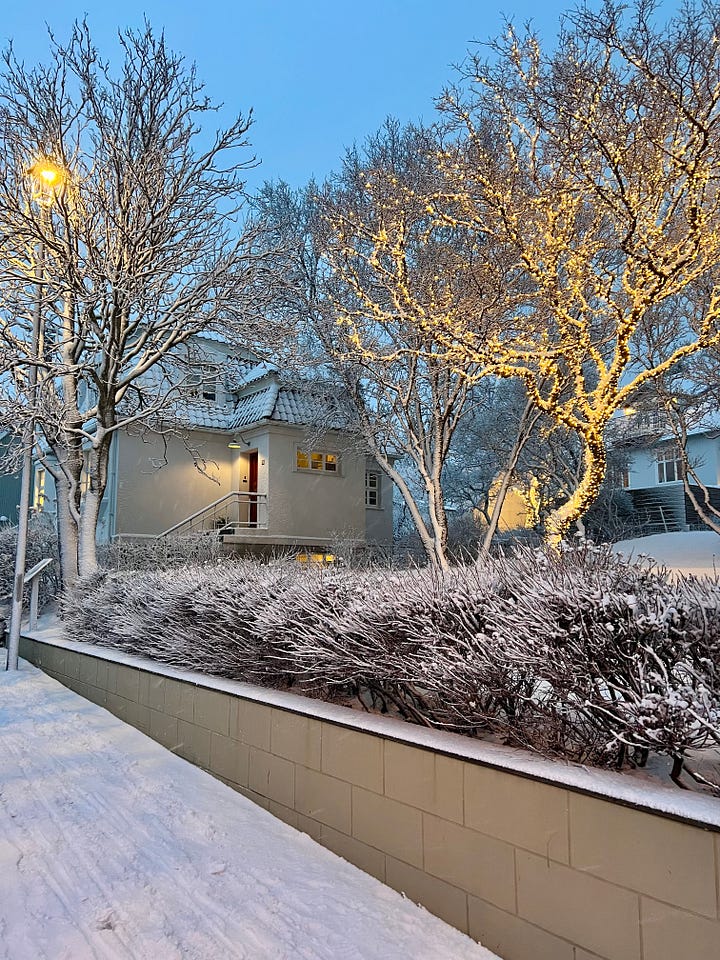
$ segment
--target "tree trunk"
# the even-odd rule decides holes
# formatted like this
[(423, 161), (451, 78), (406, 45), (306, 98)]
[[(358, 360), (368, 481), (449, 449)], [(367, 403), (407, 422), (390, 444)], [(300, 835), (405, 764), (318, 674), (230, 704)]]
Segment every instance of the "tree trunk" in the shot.
[(58, 541), (62, 589), (69, 589), (77, 580), (79, 575), (78, 556), (78, 526), (70, 508), (70, 486), (66, 478), (60, 474), (55, 480), (57, 498), (56, 502)]
[(442, 570), (449, 569), (449, 562), (447, 553), (448, 533), (447, 515), (445, 511), (443, 496), (439, 481), (431, 480), (427, 483), (428, 495), (428, 507), (431, 526), (433, 534), (432, 539), (434, 557), (432, 562)]
[(425, 521), (412, 493), (403, 477), (389, 462), (376, 453), (376, 457), (399, 490), (404, 499), (419, 535), (429, 563), (444, 570), (449, 569), (449, 562), (446, 551), (446, 543), (431, 534), (427, 527)]
[[(687, 446), (687, 427), (683, 415), (677, 425), (671, 420), (671, 424), (681, 450), (684, 462), (683, 477), (683, 485), (684, 491), (703, 524), (716, 533), (720, 534), (720, 511), (712, 505), (709, 489), (700, 479), (695, 469), (688, 459)], [(702, 497), (702, 504), (690, 484), (691, 478), (699, 489)]]
[(56, 490), (56, 515), (61, 574), (61, 582), (64, 589), (69, 588), (78, 578), (78, 528), (80, 513), (80, 496), (83, 462), (82, 443), (74, 434), (58, 434), (57, 430), (49, 434), (46, 429), (45, 436), (52, 455), (44, 460), (45, 467), (54, 479)]
[(78, 566), (80, 578), (85, 578), (96, 572), (98, 568), (96, 540), (98, 519), (101, 499), (96, 490), (89, 489), (83, 499), (78, 541)]
[(97, 553), (97, 526), (101, 504), (107, 485), (110, 447), (112, 435), (99, 425), (96, 429), (95, 441), (89, 452), (87, 468), (89, 482), (81, 506), (79, 530), (79, 573), (82, 578), (92, 575), (98, 570)]
[(507, 467), (503, 474), (503, 478), (500, 486), (496, 494), (492, 512), (489, 522), (488, 527), (479, 550), (479, 559), (487, 557), (493, 540), (498, 527), (502, 510), (513, 475), (513, 471), (518, 459), (515, 456), (513, 465)]
[(600, 429), (591, 426), (583, 436), (584, 444), (582, 463), (583, 470), (580, 482), (571, 497), (560, 507), (551, 513), (546, 522), (546, 541), (552, 548), (558, 549), (560, 542), (564, 539), (573, 523), (582, 518), (597, 496), (606, 473), (607, 461), (606, 447)]

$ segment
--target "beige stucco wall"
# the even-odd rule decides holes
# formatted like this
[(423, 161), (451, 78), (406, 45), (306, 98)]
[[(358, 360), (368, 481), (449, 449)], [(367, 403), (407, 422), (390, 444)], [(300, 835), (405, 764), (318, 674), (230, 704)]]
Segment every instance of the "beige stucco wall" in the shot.
[[(180, 438), (171, 435), (164, 438), (150, 435), (145, 439), (125, 433), (119, 435), (118, 458), (118, 481), (115, 532), (119, 534), (157, 534), (232, 490), (231, 459), (226, 437), (196, 432), (193, 438), (199, 454), (206, 462), (207, 477), (195, 467), (192, 457)], [(163, 466), (156, 466), (164, 459), (168, 460)]]
[(340, 469), (338, 474), (307, 472), (296, 469), (296, 447), (306, 444), (304, 431), (280, 425), (272, 425), (242, 432), (243, 448), (234, 450), (227, 448), (227, 436), (195, 431), (192, 440), (205, 460), (208, 477), (198, 470), (180, 438), (168, 435), (166, 448), (161, 437), (149, 437), (148, 443), (138, 436), (120, 434), (117, 457), (118, 483), (115, 532), (119, 534), (158, 534), (233, 490), (249, 490), (248, 452), (258, 451), (258, 493), (267, 495), (267, 507), (262, 502), (258, 511), (261, 522), (267, 517), (266, 528), (241, 532), (240, 541), (310, 542), (331, 546), (334, 541), (346, 539), (364, 542), (367, 528), (370, 540), (390, 545), (392, 541), (392, 484), (383, 474), (382, 511), (364, 509), (366, 457), (344, 448), (340, 437), (334, 434), (314, 444), (314, 448), (340, 452)]
[(305, 471), (296, 469), (296, 449), (298, 445), (307, 447), (303, 431), (278, 426), (271, 428), (269, 440), (269, 454), (271, 466), (268, 483), (269, 507), (269, 519), (268, 534), (291, 534), (300, 538), (315, 539), (321, 543), (330, 543), (333, 539), (346, 538), (365, 540), (364, 484), (365, 480), (365, 458), (343, 451), (341, 439), (334, 434), (312, 444), (313, 449), (340, 453), (340, 471), (336, 474)]
[(393, 541), (393, 499), (394, 487), (392, 482), (375, 461), (369, 458), (366, 462), (366, 469), (378, 472), (380, 476), (380, 508), (366, 508), (365, 514), (366, 522), (366, 539), (369, 544), (374, 544), (386, 548), (391, 548)]
[(558, 783), (550, 783), (467, 756), (479, 747), (448, 734), (442, 739), (443, 749), (422, 747), (412, 740), (426, 735), (412, 726), (374, 716), (366, 720), (343, 708), (255, 687), (184, 674), (106, 649), (22, 640), (22, 655), (62, 682), (233, 787), (290, 824), (477, 939), (506, 960), (720, 960), (720, 817), (704, 823), (680, 822), (656, 811), (635, 808)]

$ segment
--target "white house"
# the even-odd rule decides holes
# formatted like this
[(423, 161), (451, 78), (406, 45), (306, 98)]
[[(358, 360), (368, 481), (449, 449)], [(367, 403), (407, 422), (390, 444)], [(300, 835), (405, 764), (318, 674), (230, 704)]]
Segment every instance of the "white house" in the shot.
[[(685, 463), (678, 441), (669, 429), (667, 419), (662, 409), (631, 409), (613, 423), (612, 446), (622, 457), (624, 464), (616, 477), (618, 484), (627, 490), (637, 511), (653, 532), (702, 528), (703, 524), (685, 491), (683, 481)], [(720, 508), (720, 419), (716, 416), (706, 416), (697, 421), (688, 432), (686, 448), (687, 460), (701, 484), (707, 488), (713, 506)], [(691, 487), (701, 503), (704, 495), (691, 477)]]
[[(113, 439), (108, 486), (103, 501), (98, 532), (100, 543), (119, 537), (170, 536), (204, 530), (216, 530), (228, 546), (241, 551), (285, 547), (306, 551), (328, 551), (340, 542), (355, 550), (386, 551), (392, 547), (392, 483), (374, 460), (368, 456), (348, 428), (341, 397), (310, 382), (284, 383), (277, 367), (250, 359), (230, 357), (215, 343), (215, 364), (211, 354), (185, 377), (182, 398), (173, 405), (173, 415), (150, 430), (137, 427), (116, 433)], [(52, 491), (43, 471), (38, 473), (35, 504), (51, 509)]]

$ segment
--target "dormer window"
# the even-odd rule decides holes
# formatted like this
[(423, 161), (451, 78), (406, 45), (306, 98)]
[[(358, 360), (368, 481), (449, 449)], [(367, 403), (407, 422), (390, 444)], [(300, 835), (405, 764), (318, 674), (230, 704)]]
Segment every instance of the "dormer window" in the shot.
[(219, 366), (209, 364), (199, 364), (191, 367), (186, 380), (187, 396), (192, 399), (212, 403), (217, 402), (218, 396)]

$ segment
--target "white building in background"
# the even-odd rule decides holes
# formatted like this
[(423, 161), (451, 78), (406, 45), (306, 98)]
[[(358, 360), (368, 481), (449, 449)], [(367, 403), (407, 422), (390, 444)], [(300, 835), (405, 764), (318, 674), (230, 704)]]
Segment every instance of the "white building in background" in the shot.
[[(215, 529), (229, 549), (258, 552), (280, 547), (306, 551), (334, 551), (340, 543), (346, 549), (389, 552), (393, 536), (393, 484), (376, 462), (365, 454), (354, 435), (344, 425), (342, 397), (307, 381), (287, 386), (276, 366), (227, 356), (221, 344), (206, 345), (204, 361), (184, 377), (183, 396), (173, 407), (173, 419), (153, 431), (137, 427), (115, 433), (111, 450), (110, 475), (101, 510), (97, 540), (104, 543), (118, 537), (170, 536)], [(38, 473), (35, 495), (37, 506), (52, 510), (53, 492), (44, 471)]]
[[(624, 465), (618, 472), (617, 481), (629, 493), (636, 509), (649, 528), (648, 533), (705, 528), (685, 491), (683, 481), (685, 463), (678, 441), (669, 430), (666, 416), (662, 410), (629, 410), (624, 417), (615, 421), (611, 442), (615, 450), (623, 455)], [(687, 432), (687, 459), (701, 484), (707, 488), (713, 506), (720, 509), (720, 418), (706, 416)], [(691, 478), (691, 488), (702, 504), (703, 494), (699, 487)]]

